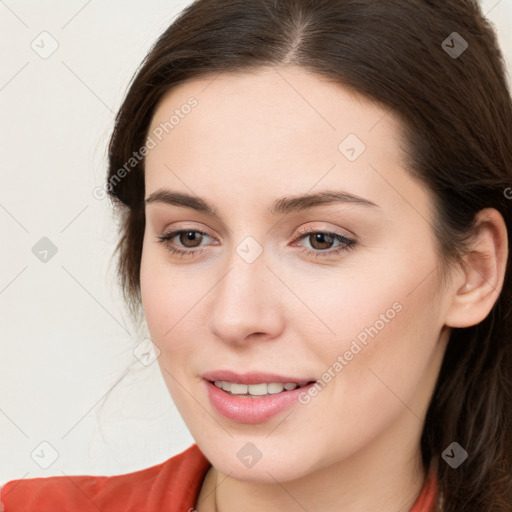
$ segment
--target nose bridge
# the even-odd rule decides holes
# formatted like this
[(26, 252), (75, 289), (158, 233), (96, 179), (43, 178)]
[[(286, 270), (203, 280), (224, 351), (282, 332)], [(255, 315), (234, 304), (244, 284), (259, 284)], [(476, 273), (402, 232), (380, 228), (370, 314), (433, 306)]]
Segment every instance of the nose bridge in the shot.
[(210, 328), (218, 337), (226, 341), (242, 341), (252, 333), (260, 333), (274, 335), (279, 327), (279, 310), (273, 285), (269, 282), (273, 277), (267, 266), (267, 258), (262, 246), (251, 236), (247, 236), (238, 245), (234, 247), (228, 261), (226, 272), (217, 285), (213, 301), (210, 322)]

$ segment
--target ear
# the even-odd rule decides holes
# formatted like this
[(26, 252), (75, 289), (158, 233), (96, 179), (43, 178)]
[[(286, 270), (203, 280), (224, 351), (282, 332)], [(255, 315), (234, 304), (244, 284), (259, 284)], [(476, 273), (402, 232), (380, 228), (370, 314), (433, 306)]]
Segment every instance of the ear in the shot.
[(508, 241), (506, 225), (500, 213), (494, 209), (488, 208), (478, 211), (471, 250), (464, 258), (464, 265), (461, 272), (454, 282), (454, 294), (446, 315), (445, 322), (448, 327), (464, 328), (478, 324), (488, 316), (502, 289), (508, 256)]

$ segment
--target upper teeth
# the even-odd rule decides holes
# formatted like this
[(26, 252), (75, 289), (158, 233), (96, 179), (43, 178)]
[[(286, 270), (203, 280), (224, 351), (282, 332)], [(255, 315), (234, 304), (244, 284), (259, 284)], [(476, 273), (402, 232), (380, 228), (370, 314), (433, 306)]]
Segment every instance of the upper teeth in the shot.
[(257, 395), (257, 396), (282, 392), (283, 389), (292, 390), (300, 386), (295, 383), (268, 383), (252, 384), (250, 385), (217, 380), (213, 383), (218, 387), (235, 395), (244, 394)]

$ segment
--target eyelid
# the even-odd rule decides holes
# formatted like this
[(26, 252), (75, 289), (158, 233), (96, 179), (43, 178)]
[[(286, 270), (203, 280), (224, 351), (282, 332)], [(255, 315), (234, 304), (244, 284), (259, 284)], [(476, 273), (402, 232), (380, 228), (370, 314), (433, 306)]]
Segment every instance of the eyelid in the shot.
[(219, 239), (211, 233), (209, 229), (202, 226), (196, 226), (188, 224), (186, 225), (173, 225), (172, 227), (164, 228), (159, 231), (161, 235), (167, 235), (173, 233), (176, 235), (182, 232), (186, 232), (191, 231), (195, 232), (200, 233), (207, 236), (212, 239)]
[[(165, 230), (159, 235), (157, 235), (158, 240), (163, 242), (168, 241), (168, 243), (171, 239), (184, 233), (191, 232), (197, 233), (201, 235), (209, 238), (215, 240), (215, 237), (214, 237), (205, 231), (201, 229), (192, 228), (188, 227), (183, 227), (185, 228), (180, 228)], [(203, 247), (198, 245), (198, 248), (183, 248), (191, 252), (198, 249)]]
[(319, 226), (314, 226), (310, 227), (299, 228), (296, 239), (307, 234), (318, 233), (329, 233), (333, 234), (338, 235), (347, 239), (356, 241), (357, 237), (352, 233), (344, 229), (338, 228), (327, 228)]
[[(325, 227), (314, 226), (312, 227), (304, 227), (297, 230), (294, 240), (295, 241), (305, 235), (316, 233), (328, 233), (342, 236), (343, 237), (349, 239), (357, 240), (356, 236), (346, 230), (338, 228), (334, 229), (325, 228)], [(167, 236), (170, 234), (174, 234), (174, 236), (183, 232), (192, 231), (208, 236), (209, 238), (216, 239), (216, 237), (212, 235), (204, 228), (198, 228), (189, 225), (181, 227), (179, 225), (168, 230), (164, 228), (161, 233), (161, 236)]]

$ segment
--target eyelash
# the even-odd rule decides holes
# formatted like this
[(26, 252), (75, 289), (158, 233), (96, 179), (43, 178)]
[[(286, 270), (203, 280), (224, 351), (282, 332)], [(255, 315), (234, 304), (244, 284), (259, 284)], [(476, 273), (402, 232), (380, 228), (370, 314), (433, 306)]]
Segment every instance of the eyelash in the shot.
[[(301, 235), (294, 241), (302, 240), (312, 234), (323, 234), (331, 237), (342, 244), (334, 249), (320, 250), (309, 249), (305, 247), (301, 248), (308, 256), (319, 257), (325, 257), (334, 256), (353, 249), (356, 244), (355, 240), (335, 232), (315, 230), (304, 230), (299, 233)], [(157, 236), (159, 243), (163, 243), (168, 251), (181, 257), (188, 256), (194, 257), (204, 251), (202, 250), (190, 249), (186, 250), (180, 249), (170, 244), (170, 240), (176, 236), (185, 233), (193, 232), (211, 238), (208, 234), (201, 230), (189, 229), (179, 229)]]

